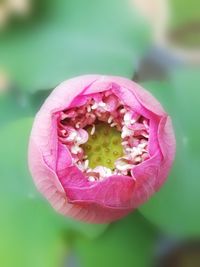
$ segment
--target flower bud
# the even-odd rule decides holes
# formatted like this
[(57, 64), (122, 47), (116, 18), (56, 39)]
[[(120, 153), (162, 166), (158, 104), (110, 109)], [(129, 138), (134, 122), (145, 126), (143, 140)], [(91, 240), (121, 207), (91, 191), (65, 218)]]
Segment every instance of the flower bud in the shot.
[(47, 99), (37, 114), (32, 129), (29, 146), (29, 167), (37, 188), (48, 200), (59, 213), (76, 219), (93, 223), (107, 223), (118, 219), (124, 216), (146, 201), (149, 197), (159, 189), (167, 177), (175, 155), (175, 139), (170, 118), (156, 99), (137, 84), (125, 78), (108, 76), (92, 75), (87, 75), (68, 80), (60, 84)]

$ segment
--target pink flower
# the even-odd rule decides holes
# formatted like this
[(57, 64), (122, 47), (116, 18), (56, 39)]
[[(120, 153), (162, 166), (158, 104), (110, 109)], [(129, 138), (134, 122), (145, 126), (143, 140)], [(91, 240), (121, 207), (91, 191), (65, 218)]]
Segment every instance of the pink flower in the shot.
[[(137, 84), (125, 78), (108, 76), (92, 75), (87, 75), (68, 80), (60, 84), (47, 99), (36, 116), (30, 137), (29, 152), (29, 167), (37, 188), (49, 201), (54, 208), (60, 213), (79, 220), (95, 223), (106, 223), (121, 218), (143, 203), (162, 186), (167, 177), (175, 155), (175, 139), (170, 119), (156, 99)], [(115, 135), (108, 131), (116, 131), (119, 135), (117, 141), (112, 141)], [(102, 135), (102, 129), (106, 126), (105, 139)], [(103, 143), (98, 146), (99, 137)], [(107, 165), (100, 163), (106, 159)], [(110, 136), (109, 142), (103, 142)], [(103, 159), (97, 157), (103, 153)], [(112, 152), (115, 156), (115, 161), (111, 156)], [(110, 143), (114, 146), (109, 150)], [(92, 153), (88, 152), (92, 146)], [(105, 150), (109, 152), (108, 153), (100, 152)]]

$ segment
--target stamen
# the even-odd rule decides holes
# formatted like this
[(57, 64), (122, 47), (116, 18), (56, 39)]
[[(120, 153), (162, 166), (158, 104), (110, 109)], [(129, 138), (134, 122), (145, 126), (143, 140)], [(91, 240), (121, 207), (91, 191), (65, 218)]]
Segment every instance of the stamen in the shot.
[(77, 136), (76, 141), (77, 143), (81, 142), (82, 138), (79, 136)]
[(124, 146), (128, 145), (128, 141), (124, 141), (120, 144), (122, 144), (122, 146)]
[(72, 131), (74, 132), (71, 132), (67, 138), (65, 139), (70, 142), (70, 141), (74, 141), (75, 140), (77, 136), (77, 132), (76, 131)]
[(137, 146), (140, 148), (145, 148), (147, 144), (145, 143), (141, 143)]
[(116, 163), (116, 168), (120, 171), (127, 171), (127, 170), (132, 168), (133, 166), (133, 165), (126, 162), (125, 159), (122, 158), (122, 159), (117, 160)]
[(113, 120), (113, 117), (111, 115), (108, 119), (108, 123), (110, 124)]
[(139, 161), (140, 163), (142, 158), (139, 156), (137, 158), (136, 156), (134, 160), (136, 160), (134, 161), (138, 163)]
[(73, 154), (77, 154), (81, 152), (81, 148), (77, 145), (75, 145), (71, 147), (71, 151)]
[(113, 127), (117, 125), (117, 124), (118, 123), (114, 122), (109, 126)]
[(145, 138), (149, 138), (149, 134), (146, 132), (144, 131), (143, 130), (141, 135), (145, 137)]
[(87, 106), (87, 112), (91, 112), (91, 106), (89, 106), (91, 105)]
[(89, 160), (85, 160), (85, 169), (87, 169), (89, 165)]
[(102, 100), (101, 103), (100, 101), (98, 105), (100, 106), (98, 107), (106, 107), (106, 102), (105, 104)]
[(67, 135), (67, 131), (64, 129), (63, 129), (60, 131), (61, 135), (61, 136), (66, 137)]
[(76, 128), (80, 128), (80, 122), (77, 122), (75, 125)]
[(130, 130), (127, 126), (123, 126), (121, 136), (123, 140), (124, 138), (132, 135), (133, 134), (132, 130)]
[(96, 115), (99, 117), (101, 117), (101, 113), (97, 111), (96, 110)]
[(97, 103), (94, 103), (91, 108), (92, 109), (94, 110), (97, 109), (98, 105)]
[(95, 131), (95, 125), (93, 123), (92, 128), (90, 133), (92, 134), (90, 135), (94, 135)]
[(124, 116), (124, 121), (126, 125), (130, 125), (131, 120), (131, 116), (132, 117), (130, 112), (127, 112)]
[(93, 177), (93, 176), (89, 176), (88, 179), (88, 181), (93, 182), (97, 180)]
[(122, 108), (119, 112), (122, 114), (124, 114), (126, 111), (126, 109)]

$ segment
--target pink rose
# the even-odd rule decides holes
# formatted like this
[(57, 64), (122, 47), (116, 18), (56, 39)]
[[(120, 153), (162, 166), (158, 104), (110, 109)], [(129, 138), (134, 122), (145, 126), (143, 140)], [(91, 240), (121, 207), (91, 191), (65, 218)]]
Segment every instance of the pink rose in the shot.
[(60, 84), (47, 99), (36, 116), (30, 137), (29, 152), (29, 167), (37, 188), (49, 201), (54, 208), (60, 213), (79, 220), (95, 223), (106, 223), (121, 218), (143, 203), (155, 192), (159, 189), (166, 179), (171, 168), (175, 153), (175, 139), (170, 119), (156, 99), (137, 84), (125, 78), (108, 76), (92, 75), (87, 75), (68, 80)]

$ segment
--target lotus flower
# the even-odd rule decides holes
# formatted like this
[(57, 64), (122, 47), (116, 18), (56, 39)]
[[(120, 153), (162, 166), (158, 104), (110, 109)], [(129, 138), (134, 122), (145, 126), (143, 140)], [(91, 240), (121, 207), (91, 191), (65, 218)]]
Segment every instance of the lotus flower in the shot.
[(32, 129), (29, 146), (29, 167), (37, 188), (48, 200), (57, 212), (75, 219), (92, 223), (107, 223), (119, 219), (132, 211), (147, 200), (159, 189), (166, 179), (171, 168), (175, 153), (175, 139), (170, 117), (165, 112), (160, 104), (152, 95), (135, 83), (125, 78), (108, 76), (92, 75), (87, 75), (67, 80), (56, 87), (47, 99), (37, 114)]

